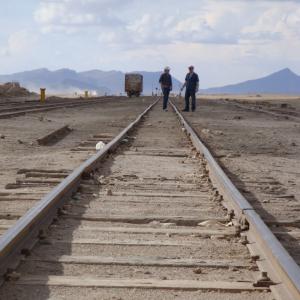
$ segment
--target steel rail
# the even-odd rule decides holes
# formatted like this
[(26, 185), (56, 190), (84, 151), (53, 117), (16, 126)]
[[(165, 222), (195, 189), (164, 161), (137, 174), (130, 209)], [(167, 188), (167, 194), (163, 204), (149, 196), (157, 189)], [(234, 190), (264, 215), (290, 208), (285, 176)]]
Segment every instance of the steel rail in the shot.
[(283, 285), (286, 294), (290, 297), (281, 300), (285, 300), (289, 299), (294, 300), (300, 299), (300, 268), (297, 264), (260, 217), (246, 199), (239, 191), (218, 164), (208, 149), (201, 140), (192, 127), (179, 111), (175, 104), (171, 100), (171, 104), (180, 121), (190, 138), (194, 146), (205, 158), (207, 162), (209, 170), (209, 174), (211, 178), (218, 187), (224, 198), (232, 203), (236, 215), (245, 217), (249, 225), (249, 230), (254, 236), (259, 249), (267, 260), (275, 274)]
[(86, 99), (74, 98), (67, 99), (61, 98), (56, 99), (58, 100), (47, 100), (43, 103), (38, 100), (31, 101), (25, 102), (14, 102), (13, 101), (12, 106), (10, 102), (5, 103), (5, 105), (9, 107), (6, 107), (2, 108), (0, 102), (0, 113), (12, 112), (16, 112), (22, 110), (32, 109), (36, 108), (40, 108), (56, 106), (60, 106), (72, 104), (91, 103), (102, 100), (110, 100), (114, 98), (107, 96), (104, 97), (91, 97)]
[(83, 175), (88, 174), (97, 169), (102, 159), (109, 153), (117, 147), (124, 138), (141, 120), (153, 107), (159, 100), (157, 100), (152, 104), (131, 123), (123, 130), (110, 142), (101, 150), (87, 160), (77, 168), (60, 183), (17, 221), (15, 225), (6, 231), (0, 239), (0, 275), (2, 278), (2, 282), (0, 278), (0, 286), (3, 282), (3, 278), (9, 268), (14, 268), (18, 265), (21, 254), (28, 252), (23, 249), (30, 250), (37, 240), (40, 231), (47, 228), (51, 223), (58, 212), (58, 209), (61, 208), (66, 201), (78, 188)]
[[(77, 101), (75, 102), (55, 103), (51, 103), (42, 105), (40, 104), (29, 106), (25, 109), (21, 109), (21, 107), (12, 108), (6, 109), (12, 111), (4, 112), (0, 109), (0, 119), (4, 119), (18, 116), (25, 115), (28, 113), (37, 113), (47, 111), (55, 110), (61, 108), (70, 108), (98, 104), (103, 102), (97, 99), (93, 100), (85, 100), (81, 102)], [(108, 100), (111, 98), (106, 98), (103, 100)]]

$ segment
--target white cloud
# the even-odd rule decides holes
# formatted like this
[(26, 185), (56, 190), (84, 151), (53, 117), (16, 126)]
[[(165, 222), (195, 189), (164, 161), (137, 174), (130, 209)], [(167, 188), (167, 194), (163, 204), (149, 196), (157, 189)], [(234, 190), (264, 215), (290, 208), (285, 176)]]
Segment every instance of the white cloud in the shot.
[(245, 39), (267, 41), (278, 40), (282, 40), (299, 39), (300, 35), (300, 8), (299, 4), (295, 3), (291, 3), (288, 5), (284, 5), (284, 3), (280, 3), (270, 7), (262, 12), (258, 17), (255, 23), (254, 23), (249, 26), (244, 28), (243, 32)]
[(177, 42), (182, 42), (222, 44), (236, 44), (248, 42), (264, 43), (284, 38), (293, 35), (299, 38), (300, 34), (300, 12), (299, 4), (289, 1), (208, 1), (208, 0), (184, 2), (177, 0), (161, 0), (159, 6), (144, 0), (109, 0), (69, 0), (55, 1), (43, 0), (35, 12), (35, 19), (41, 25), (44, 32), (59, 31), (66, 33), (87, 32), (93, 31), (103, 42), (123, 45), (135, 43), (139, 45), (144, 44), (165, 44)]
[[(4, 47), (0, 48), (1, 64), (6, 63), (8, 69), (17, 64), (15, 57), (19, 58), (20, 66), (57, 68), (66, 66), (77, 69), (98, 68), (103, 69), (142, 70), (156, 70), (166, 65), (171, 65), (172, 71), (180, 78), (185, 74), (187, 65), (193, 64), (204, 74), (202, 82), (206, 86), (233, 82), (271, 72), (283, 67), (300, 68), (300, 1), (232, 0), (152, 0), (40, 0), (33, 13), (34, 23), (29, 31), (21, 30), (11, 35)], [(34, 48), (36, 36), (42, 41)], [(32, 57), (33, 65), (27, 58)], [(4, 55), (11, 57), (10, 62)]]
[(9, 36), (6, 46), (5, 46), (1, 49), (0, 50), (0, 55), (4, 56), (23, 55), (28, 52), (31, 51), (35, 44), (37, 40), (37, 38), (36, 34), (24, 29), (13, 33)]
[(44, 0), (46, 1), (41, 1), (38, 7), (34, 13), (34, 18), (42, 27), (42, 32), (50, 32), (55, 31), (69, 33), (73, 33), (87, 28), (103, 26), (112, 26), (121, 25), (122, 21), (115, 12), (113, 8), (116, 7), (121, 7), (125, 5), (126, 0), (123, 1), (119, 0), (64, 0), (58, 1)]

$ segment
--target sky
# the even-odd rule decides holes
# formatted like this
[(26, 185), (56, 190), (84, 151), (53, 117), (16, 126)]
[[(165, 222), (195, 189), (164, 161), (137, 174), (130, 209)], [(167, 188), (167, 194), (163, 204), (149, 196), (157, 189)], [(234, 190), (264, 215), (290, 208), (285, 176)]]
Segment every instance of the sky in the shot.
[(258, 0), (80, 0), (0, 0), (0, 74), (6, 74), (45, 67), (51, 70), (66, 68), (82, 71), (91, 69), (133, 71), (139, 70), (154, 71), (162, 70), (166, 66), (170, 66), (172, 74), (182, 81), (189, 65), (194, 65), (204, 88), (223, 85), (263, 76), (287, 67), (300, 75), (300, 1)]

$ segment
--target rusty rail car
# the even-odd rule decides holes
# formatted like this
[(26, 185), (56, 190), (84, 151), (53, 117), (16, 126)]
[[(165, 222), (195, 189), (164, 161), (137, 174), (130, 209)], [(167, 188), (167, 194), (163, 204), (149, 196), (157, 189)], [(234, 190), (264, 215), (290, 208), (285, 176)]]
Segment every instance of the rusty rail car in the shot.
[(133, 73), (127, 73), (129, 74), (125, 74), (125, 91), (129, 97), (135, 96), (138, 97), (142, 94), (143, 90), (143, 77), (141, 74)]

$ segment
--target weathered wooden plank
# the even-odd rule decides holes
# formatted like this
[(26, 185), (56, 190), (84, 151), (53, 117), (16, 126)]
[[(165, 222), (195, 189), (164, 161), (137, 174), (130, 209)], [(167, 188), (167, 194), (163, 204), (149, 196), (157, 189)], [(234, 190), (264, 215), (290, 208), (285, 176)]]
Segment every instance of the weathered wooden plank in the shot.
[(214, 226), (217, 228), (211, 229), (201, 228), (201, 227), (194, 229), (195, 228), (188, 229), (182, 228), (163, 228), (164, 224), (162, 222), (162, 228), (143, 227), (100, 227), (80, 226), (76, 228), (76, 231), (83, 231), (104, 233), (106, 232), (117, 233), (140, 234), (147, 234), (164, 235), (168, 234), (173, 235), (187, 236), (194, 235), (198, 237), (203, 236), (221, 235), (226, 236), (234, 236), (236, 233), (234, 228), (230, 228), (226, 227), (222, 228), (218, 228), (218, 225)]
[(135, 148), (137, 151), (128, 150), (123, 153), (124, 155), (131, 154), (142, 154), (146, 153), (161, 154), (175, 154), (183, 155), (183, 154), (187, 155), (191, 153), (190, 149), (189, 148), (183, 149), (172, 149), (174, 150), (168, 149), (159, 148), (157, 149), (152, 149), (146, 148), (142, 147), (144, 148), (140, 148), (140, 150), (137, 148)]
[(23, 198), (25, 197), (19, 197), (21, 198), (13, 196), (9, 197), (1, 197), (0, 195), (0, 202), (8, 202), (21, 201), (19, 202), (28, 201), (37, 201), (41, 200), (41, 196), (40, 198), (27, 197)]
[(96, 256), (73, 256), (63, 255), (59, 257), (50, 256), (40, 257), (29, 257), (24, 260), (28, 261), (45, 262), (54, 263), (77, 264), (111, 265), (138, 266), (144, 266), (167, 267), (203, 267), (222, 268), (235, 267), (242, 268), (249, 267), (250, 263), (244, 260), (230, 259), (221, 260), (199, 259), (192, 259), (188, 258), (172, 259), (168, 258), (160, 257), (126, 256), (118, 257)]
[(52, 132), (41, 138), (37, 139), (38, 144), (43, 146), (55, 144), (66, 136), (71, 132), (72, 132), (72, 128), (71, 130), (68, 125), (66, 125), (62, 127), (57, 129)]
[(149, 156), (166, 157), (183, 158), (189, 157), (188, 156), (188, 154), (177, 153), (173, 153), (169, 152), (168, 153), (158, 152), (145, 152), (147, 151), (141, 152), (128, 151), (124, 154), (134, 156)]
[[(153, 182), (133, 181), (121, 181), (123, 182), (119, 184), (123, 187), (132, 187), (130, 186), (138, 187), (142, 187), (140, 188), (147, 187), (156, 187), (156, 188), (160, 187), (164, 187), (177, 188), (175, 187), (181, 188), (179, 187), (186, 188), (195, 188), (200, 189), (202, 188), (199, 183), (193, 183), (177, 182), (179, 183), (173, 182), (163, 182), (165, 181), (159, 182)], [(208, 188), (206, 187), (205, 187), (206, 189)]]
[(43, 277), (39, 276), (26, 276), (16, 282), (17, 285), (40, 285), (53, 286), (76, 287), (87, 287), (110, 288), (130, 288), (153, 289), (162, 289), (185, 290), (212, 290), (234, 292), (264, 290), (268, 290), (268, 288), (263, 288), (253, 287), (252, 282), (236, 282), (214, 281), (181, 280), (169, 280), (147, 279), (106, 279), (82, 276), (83, 277), (67, 276), (47, 276)]
[(0, 225), (0, 229), (1, 231), (5, 231), (11, 227), (13, 226), (11, 225)]
[(96, 151), (96, 148), (95, 147), (87, 146), (81, 146), (79, 147), (73, 148), (71, 149), (72, 153), (74, 150), (75, 152), (78, 151)]
[(179, 242), (173, 241), (163, 241), (155, 240), (157, 241), (147, 240), (134, 240), (136, 239), (126, 240), (114, 239), (110, 240), (90, 239), (83, 239), (61, 240), (56, 240), (50, 239), (52, 240), (48, 240), (53, 244), (71, 244), (88, 245), (113, 245), (136, 246), (148, 246), (159, 247), (163, 246), (180, 247), (191, 247), (195, 246), (198, 247), (203, 243), (196, 241)]
[(75, 203), (72, 207), (72, 213), (79, 213), (83, 212), (87, 214), (90, 213), (96, 214), (100, 213), (102, 214), (107, 213), (111, 215), (115, 215), (122, 211), (126, 211), (129, 213), (138, 212), (139, 214), (143, 214), (143, 212), (151, 210), (155, 213), (159, 210), (163, 210), (167, 211), (169, 210), (176, 211), (173, 213), (180, 213), (187, 214), (192, 217), (193, 216), (201, 216), (208, 214), (212, 215), (215, 211), (215, 207), (202, 205), (203, 206), (190, 206), (182, 204), (175, 205), (163, 203), (162, 204), (156, 203), (148, 203), (137, 205), (133, 205), (133, 203), (121, 202), (123, 203), (107, 202), (105, 204), (100, 202), (96, 203), (94, 201), (91, 205), (87, 204), (77, 204)]
[[(124, 196), (133, 197), (146, 197), (169, 198), (206, 198), (210, 196), (206, 193), (205, 192), (201, 193), (185, 194), (187, 193), (139, 193), (125, 192), (127, 193), (121, 192), (115, 192), (114, 191), (113, 196), (124, 197)], [(99, 195), (101, 196), (107, 194), (104, 192), (100, 192)]]
[(284, 237), (287, 238), (289, 237), (294, 238), (300, 239), (300, 231), (282, 231), (274, 230), (276, 231), (272, 231), (275, 235), (279, 235)]
[(25, 189), (29, 187), (34, 187), (43, 188), (58, 185), (56, 184), (60, 182), (51, 182), (47, 181), (41, 182), (26, 182), (22, 181), (22, 182), (17, 181), (17, 183), (7, 183), (9, 184), (5, 185), (5, 189), (10, 190), (21, 189)]
[(22, 179), (20, 178), (16, 179), (16, 183), (19, 184), (46, 184), (57, 184), (61, 182), (62, 180), (63, 179), (51, 178), (47, 178), (43, 177), (38, 179), (31, 178), (33, 179), (26, 179), (28, 178)]
[(25, 174), (29, 172), (33, 172), (46, 173), (63, 173), (67, 175), (71, 172), (71, 170), (65, 169), (50, 170), (48, 169), (49, 170), (43, 169), (19, 169), (17, 173), (18, 174)]
[(93, 138), (96, 139), (113, 139), (114, 137), (113, 135), (106, 133), (102, 133), (104, 134), (97, 134), (93, 135)]
[(141, 146), (143, 147), (135, 146), (135, 149), (137, 149), (137, 151), (149, 151), (156, 152), (154, 151), (166, 152), (170, 152), (168, 151), (175, 152), (191, 152), (191, 151), (190, 147), (186, 147), (182, 146), (181, 148), (176, 147), (171, 147), (165, 148), (161, 147), (157, 148), (147, 147)]
[(300, 219), (283, 219), (279, 219), (277, 218), (276, 220), (265, 218), (263, 218), (263, 220), (266, 224), (270, 226), (270, 225), (287, 226), (300, 226)]
[(19, 219), (22, 215), (21, 211), (20, 213), (12, 213), (8, 212), (10, 213), (0, 214), (0, 219), (5, 220), (15, 220)]
[[(162, 223), (174, 223), (178, 225), (194, 226), (204, 221), (208, 221), (208, 218), (199, 217), (183, 216), (147, 216), (135, 217), (127, 215), (121, 216), (123, 215), (113, 215), (109, 216), (105, 215), (102, 216), (98, 214), (92, 215), (94, 214), (74, 214), (68, 213), (62, 217), (67, 218), (81, 220), (93, 221), (112, 222), (120, 222), (136, 224), (146, 224), (154, 221), (158, 221)], [(228, 220), (224, 217), (225, 218), (214, 218), (213, 221), (224, 223)]]
[[(173, 207), (196, 207), (205, 209), (205, 207), (215, 206), (215, 203), (211, 201), (205, 201), (201, 199), (199, 200), (183, 200), (161, 199), (156, 199), (146, 200), (142, 198), (140, 199), (136, 199), (128, 197), (121, 198), (112, 196), (104, 196), (100, 198), (93, 198), (95, 204), (97, 204), (92, 206), (96, 207), (98, 203), (98, 205), (109, 204), (120, 206), (125, 205), (140, 204), (144, 206), (149, 205), (157, 205), (166, 206), (170, 205)], [(78, 201), (78, 205), (90, 207), (89, 203), (91, 203), (90, 198), (86, 198), (79, 197), (81, 198), (75, 200)], [(72, 204), (76, 205), (76, 201)], [(2, 200), (0, 197), (0, 201), (6, 201)], [(19, 199), (22, 200), (24, 199)]]
[(25, 177), (30, 178), (62, 178), (60, 179), (67, 177), (68, 175), (69, 174), (59, 173), (55, 173), (35, 172), (27, 172), (26, 174), (25, 172)]

